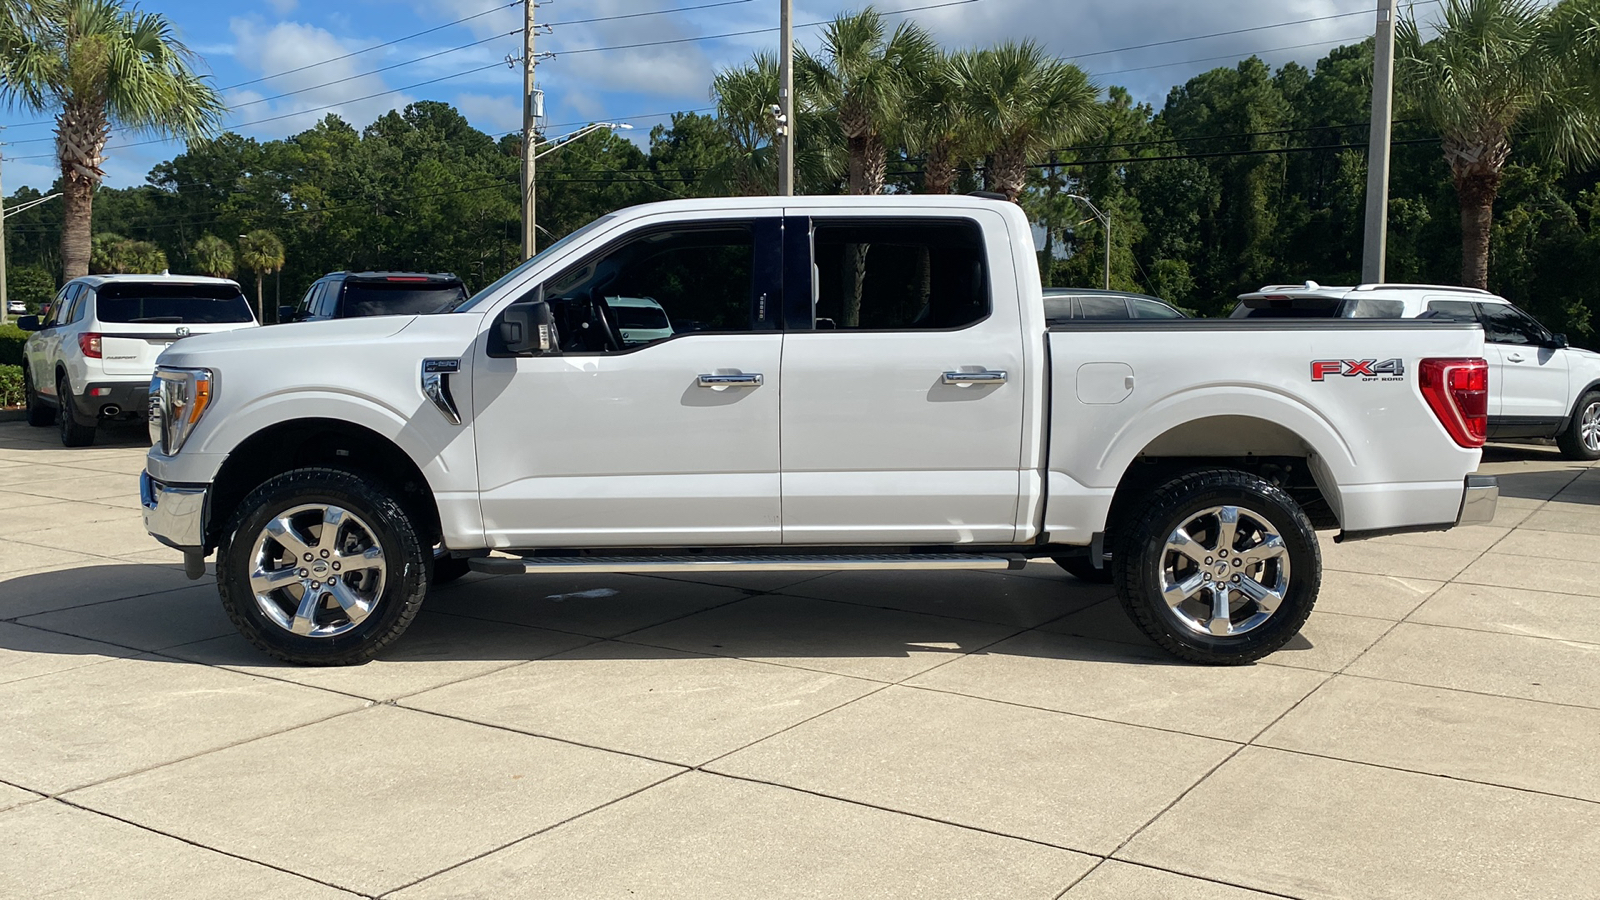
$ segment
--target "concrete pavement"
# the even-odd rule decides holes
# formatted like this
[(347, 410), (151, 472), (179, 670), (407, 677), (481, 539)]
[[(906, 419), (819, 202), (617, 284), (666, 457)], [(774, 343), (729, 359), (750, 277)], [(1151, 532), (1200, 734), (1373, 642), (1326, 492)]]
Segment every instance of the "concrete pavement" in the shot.
[(1600, 616), (1600, 471), (1537, 447), (1490, 447), (1483, 470), (1502, 476), (1501, 514), (1492, 525), (1342, 545), (1326, 542), (1323, 598), (1301, 637), (1257, 666), (1221, 669), (1175, 664), (1127, 623), (1109, 588), (1081, 583), (1047, 563), (1016, 573), (471, 577), (433, 593), (411, 632), (384, 658), (354, 669), (305, 669), (276, 664), (236, 636), (209, 583), (184, 580), (178, 557), (143, 534), (135, 483), (145, 450), (138, 430), (105, 433), (94, 447), (66, 450), (50, 430), (0, 423), (0, 897), (732, 897), (1169, 898), (1600, 897)]

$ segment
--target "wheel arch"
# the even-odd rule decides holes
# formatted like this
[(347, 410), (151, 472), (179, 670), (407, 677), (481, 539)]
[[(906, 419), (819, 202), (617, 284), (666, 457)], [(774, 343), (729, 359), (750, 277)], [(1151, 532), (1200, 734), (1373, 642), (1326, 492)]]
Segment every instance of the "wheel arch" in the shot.
[(425, 474), (409, 454), (391, 439), (363, 425), (329, 418), (302, 418), (275, 423), (253, 433), (230, 451), (211, 483), (206, 512), (205, 537), (207, 551), (218, 545), (223, 529), (245, 497), (260, 484), (280, 473), (308, 466), (323, 466), (345, 470), (388, 485), (413, 516), (420, 536), (433, 543), (439, 540), (441, 530), (438, 506)]

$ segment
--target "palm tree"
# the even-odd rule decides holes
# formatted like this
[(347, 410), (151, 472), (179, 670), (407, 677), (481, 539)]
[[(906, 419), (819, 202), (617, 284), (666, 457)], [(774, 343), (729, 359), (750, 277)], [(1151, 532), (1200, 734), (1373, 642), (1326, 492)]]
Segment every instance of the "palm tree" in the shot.
[(264, 275), (281, 270), (285, 260), (285, 246), (273, 232), (259, 228), (241, 237), (240, 242), (238, 260), (243, 268), (256, 274), (258, 299), (257, 308), (258, 319), (264, 322)]
[(134, 273), (139, 274), (156, 274), (168, 268), (165, 252), (152, 242), (132, 240), (113, 233), (106, 232), (94, 236), (91, 245), (90, 271), (96, 274)]
[(949, 194), (955, 185), (958, 167), (963, 161), (970, 139), (962, 84), (958, 79), (954, 57), (936, 50), (926, 62), (928, 68), (916, 74), (917, 88), (909, 100), (903, 132), (908, 152), (923, 156), (923, 190), (930, 194)]
[(191, 249), (191, 256), (196, 270), (200, 273), (211, 277), (224, 278), (230, 277), (235, 269), (235, 254), (232, 246), (226, 241), (214, 235), (206, 234), (197, 240)]
[(841, 15), (825, 28), (820, 57), (797, 47), (795, 69), (798, 91), (813, 107), (834, 113), (845, 145), (848, 164), (848, 192), (853, 195), (881, 193), (886, 177), (887, 137), (897, 129), (913, 89), (914, 73), (924, 71), (937, 48), (930, 34), (912, 22), (899, 25), (886, 42), (882, 16), (870, 6), (858, 13)]
[(1535, 133), (1534, 150), (1547, 159), (1581, 166), (1600, 158), (1600, 81), (1594, 74), (1596, 40), (1600, 40), (1600, 3), (1568, 0), (1550, 8), (1529, 0), (1444, 0), (1443, 20), (1434, 39), (1422, 42), (1416, 20), (1409, 16), (1397, 22), (1397, 84), (1413, 114), (1439, 132), (1459, 201), (1462, 237), (1461, 284), (1486, 290), (1493, 209), (1514, 136)]
[(7, 16), (0, 42), (0, 85), (11, 105), (42, 113), (57, 111), (56, 146), (63, 179), (64, 221), (61, 241), (64, 275), (69, 279), (86, 273), (89, 267), (93, 192), (105, 174), (100, 167), (113, 124), (136, 133), (187, 139), (214, 133), (224, 106), (207, 78), (194, 72), (195, 56), (176, 38), (171, 25), (162, 15), (124, 8), (118, 0), (50, 0), (34, 5), (34, 22)]
[(1048, 56), (1038, 44), (1027, 39), (956, 56), (953, 63), (956, 78), (961, 82), (968, 120), (980, 145), (987, 151), (986, 187), (1015, 201), (1025, 185), (1030, 160), (1058, 143), (1075, 141), (1087, 135), (1099, 121), (1098, 91), (1080, 67)]
[[(770, 109), (777, 104), (780, 84), (779, 65), (773, 53), (758, 52), (744, 65), (721, 70), (713, 77), (712, 96), (717, 105), (717, 122), (734, 151), (730, 160), (705, 174), (707, 186), (719, 192), (744, 196), (768, 195), (776, 192), (776, 121)], [(796, 181), (798, 193), (827, 184), (838, 176), (832, 160), (832, 124), (823, 114), (796, 98)]]

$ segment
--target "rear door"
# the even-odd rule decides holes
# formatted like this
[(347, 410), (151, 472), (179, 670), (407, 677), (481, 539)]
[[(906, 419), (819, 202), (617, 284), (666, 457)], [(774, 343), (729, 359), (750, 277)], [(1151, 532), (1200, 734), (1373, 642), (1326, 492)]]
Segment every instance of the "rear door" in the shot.
[[(787, 218), (782, 423), (783, 540), (785, 544), (856, 544), (1010, 542), (1016, 534), (1025, 396), (1024, 359), (1016, 274), (1006, 247), (986, 247), (980, 221), (960, 215), (901, 215), (867, 219), (857, 209), (815, 210)], [(1006, 224), (997, 213), (975, 212), (1002, 228)], [(810, 253), (812, 265), (789, 263)]]
[(236, 286), (211, 284), (167, 284), (143, 282), (110, 282), (101, 284), (92, 292), (94, 308), (93, 326), (101, 336), (101, 365), (106, 376), (145, 376), (153, 372), (158, 357), (171, 343), (188, 335), (232, 330), (256, 324), (248, 302)]

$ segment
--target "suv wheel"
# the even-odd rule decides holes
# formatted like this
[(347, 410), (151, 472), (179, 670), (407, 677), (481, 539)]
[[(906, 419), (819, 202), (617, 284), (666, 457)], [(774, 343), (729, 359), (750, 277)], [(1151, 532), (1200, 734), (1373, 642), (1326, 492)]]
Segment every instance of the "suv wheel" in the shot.
[(1130, 617), (1152, 640), (1181, 659), (1211, 664), (1244, 664), (1272, 653), (1297, 634), (1312, 610), (1320, 585), (1320, 552), (1310, 520), (1287, 493), (1263, 479), (1237, 470), (1209, 469), (1187, 474), (1162, 486), (1125, 535), (1115, 557), (1118, 593)]
[(85, 426), (78, 423), (74, 411), (74, 404), (69, 382), (63, 374), (57, 381), (57, 420), (63, 445), (69, 447), (87, 446), (93, 443), (97, 427), (93, 424)]
[(1591, 390), (1581, 397), (1575, 408), (1567, 429), (1557, 437), (1558, 446), (1566, 458), (1577, 460), (1600, 460), (1600, 391)]
[(27, 420), (28, 424), (35, 427), (47, 427), (55, 423), (56, 410), (44, 404), (38, 396), (32, 384), (28, 371), (29, 367), (25, 363), (23, 367), (24, 373), (24, 390)]
[(307, 467), (283, 473), (260, 485), (242, 502), (226, 528), (218, 552), (217, 579), (224, 609), (243, 635), (268, 655), (291, 662), (314, 665), (342, 665), (365, 662), (398, 639), (415, 617), (426, 595), (432, 548), (422, 544), (404, 507), (387, 487), (342, 470)]

